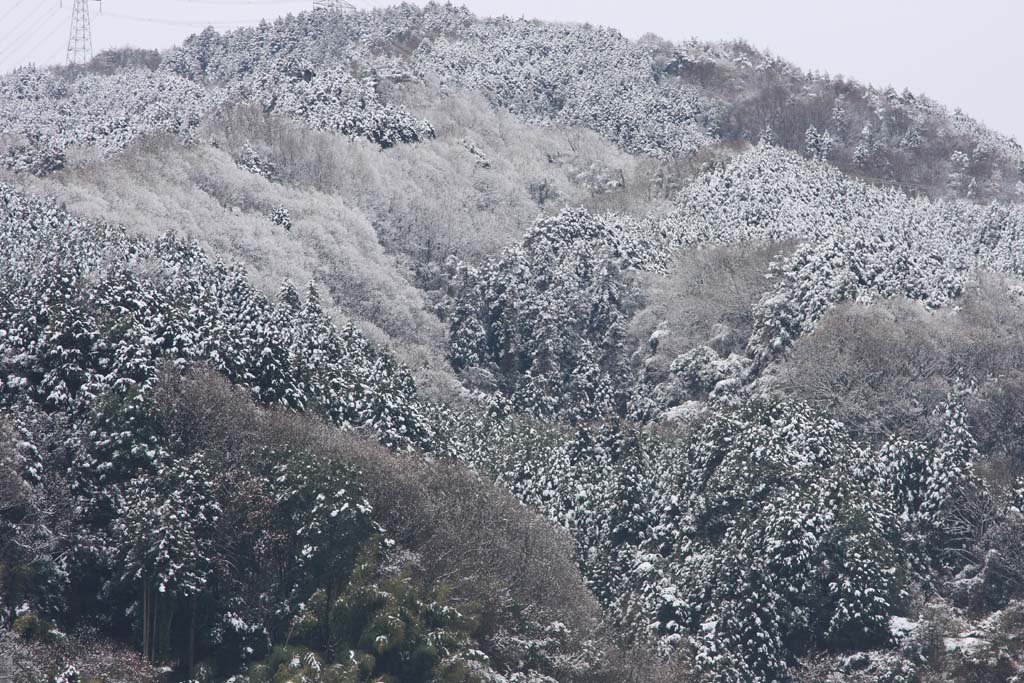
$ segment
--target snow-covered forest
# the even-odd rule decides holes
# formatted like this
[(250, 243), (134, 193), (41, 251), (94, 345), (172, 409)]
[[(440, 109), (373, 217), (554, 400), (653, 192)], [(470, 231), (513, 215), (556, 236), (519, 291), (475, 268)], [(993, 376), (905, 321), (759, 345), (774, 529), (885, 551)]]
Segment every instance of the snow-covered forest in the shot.
[(210, 28), (165, 53), (128, 49), (99, 54), (88, 65), (22, 69), (0, 76), (0, 668), (10, 661), (16, 683), (658, 683), (920, 683), (1017, 681), (1024, 674), (1024, 152), (1018, 142), (924, 96), (809, 72), (743, 43), (676, 43), (588, 25), (480, 18), (457, 6), (432, 4), (354, 12), (310, 11), (222, 34)]

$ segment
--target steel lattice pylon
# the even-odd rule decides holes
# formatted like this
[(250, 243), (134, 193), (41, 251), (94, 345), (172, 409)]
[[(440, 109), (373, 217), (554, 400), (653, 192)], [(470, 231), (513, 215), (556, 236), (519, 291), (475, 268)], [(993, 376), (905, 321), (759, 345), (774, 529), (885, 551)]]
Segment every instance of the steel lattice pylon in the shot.
[(67, 50), (67, 64), (75, 64), (88, 62), (93, 57), (89, 4), (89, 0), (74, 0), (72, 20)]

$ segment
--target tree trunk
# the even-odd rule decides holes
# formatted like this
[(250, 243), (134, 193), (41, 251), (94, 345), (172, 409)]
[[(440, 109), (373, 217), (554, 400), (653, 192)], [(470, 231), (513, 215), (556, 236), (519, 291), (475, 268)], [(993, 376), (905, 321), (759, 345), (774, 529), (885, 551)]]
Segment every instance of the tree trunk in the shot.
[(323, 619), (323, 642), (325, 650), (329, 657), (333, 659), (331, 640), (332, 642), (330, 620), (331, 608), (333, 601), (333, 587), (328, 585), (326, 589), (326, 602)]
[(142, 589), (143, 593), (142, 598), (142, 651), (145, 658), (149, 661), (150, 635), (149, 627), (150, 621), (150, 610), (149, 585), (148, 580), (144, 575), (142, 583)]
[(165, 658), (172, 656), (177, 660), (183, 653), (175, 650), (173, 640), (174, 626), (180, 602), (173, 596), (165, 594), (164, 605), (157, 628), (156, 652), (160, 657)]
[(151, 650), (152, 652), (150, 661), (155, 663), (157, 658), (159, 635), (158, 609), (159, 603), (159, 593), (154, 590), (152, 601), (152, 621), (150, 634)]
[(197, 609), (197, 597), (193, 595), (190, 600), (191, 613), (190, 617), (189, 638), (189, 673), (190, 677), (194, 677), (195, 671), (195, 641), (196, 631)]

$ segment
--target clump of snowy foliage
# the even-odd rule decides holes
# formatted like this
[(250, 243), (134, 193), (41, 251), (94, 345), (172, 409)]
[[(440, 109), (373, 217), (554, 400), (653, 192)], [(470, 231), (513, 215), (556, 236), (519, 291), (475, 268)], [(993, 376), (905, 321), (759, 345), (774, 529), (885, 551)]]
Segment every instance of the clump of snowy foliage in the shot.
[[(715, 109), (690, 87), (663, 87), (656, 81), (648, 51), (613, 30), (586, 26), (545, 24), (504, 18), (479, 22), (453, 39), (442, 38), (421, 45), (417, 58), (426, 68), (439, 72), (444, 82), (484, 92), (493, 102), (529, 119), (552, 120), (596, 130), (631, 152), (667, 156), (689, 155), (711, 142), (710, 122)], [(587, 78), (579, 78), (580, 69), (586, 70)]]
[(206, 362), (249, 390), (261, 402), (316, 413), (343, 427), (368, 429), (390, 445), (400, 448), (428, 445), (431, 432), (420, 411), (412, 378), (391, 356), (374, 348), (354, 327), (335, 328), (322, 309), (315, 286), (309, 286), (305, 299), (287, 282), (275, 304), (251, 287), (241, 266), (208, 258), (197, 246), (167, 237), (152, 243), (128, 237), (122, 228), (81, 220), (49, 203), (0, 185), (0, 214), (5, 220), (0, 234), (3, 328), (0, 337), (0, 397), (9, 403), (27, 399), (49, 410), (81, 410), (108, 390), (144, 391), (154, 379), (159, 363)]
[(384, 148), (392, 147), (398, 144), (415, 142), (432, 137), (434, 132), (429, 123), (416, 119), (403, 110), (381, 101), (372, 78), (357, 79), (346, 69), (340, 67), (316, 72), (310, 64), (289, 60), (255, 76), (251, 85), (251, 97), (262, 103), (265, 111), (279, 113), (318, 130), (323, 130), (359, 137), (365, 137)]
[(657, 222), (672, 244), (684, 248), (710, 244), (734, 244), (755, 240), (772, 241), (801, 240), (799, 248), (772, 269), (776, 288), (759, 303), (755, 314), (757, 321), (749, 352), (761, 362), (791, 345), (801, 333), (813, 330), (814, 324), (831, 306), (848, 301), (868, 302), (900, 295), (941, 308), (960, 295), (971, 273), (982, 268), (1017, 276), (1024, 274), (1020, 256), (1024, 230), (1024, 215), (1017, 206), (994, 204), (984, 207), (966, 202), (912, 198), (895, 189), (881, 189), (851, 179), (825, 163), (809, 163), (792, 153), (765, 144), (738, 157), (733, 163), (701, 176), (678, 195), (675, 208)]
[(623, 222), (612, 217), (596, 218), (585, 212), (567, 211), (538, 221), (520, 244), (479, 268), (462, 268), (455, 274), (456, 295), (448, 306), (450, 337), (449, 357), (456, 370), (488, 373), (514, 409), (540, 415), (564, 415), (583, 420), (624, 412), (631, 377), (625, 362), (626, 324), (636, 296), (636, 286), (625, 270), (645, 261), (652, 244), (645, 243)]
[(66, 163), (66, 155), (59, 145), (45, 140), (38, 132), (32, 131), (27, 136), (28, 140), (27, 144), (12, 146), (3, 159), (3, 165), (16, 172), (27, 172), (40, 177), (62, 169)]
[(192, 128), (223, 99), (219, 89), (204, 87), (174, 75), (140, 69), (124, 70), (109, 76), (89, 75), (67, 82), (50, 72), (31, 66), (22, 68), (0, 78), (0, 131), (30, 134), (43, 137), (47, 144), (62, 149), (70, 145), (90, 145), (108, 152), (120, 150), (140, 135), (159, 133), (183, 133)]

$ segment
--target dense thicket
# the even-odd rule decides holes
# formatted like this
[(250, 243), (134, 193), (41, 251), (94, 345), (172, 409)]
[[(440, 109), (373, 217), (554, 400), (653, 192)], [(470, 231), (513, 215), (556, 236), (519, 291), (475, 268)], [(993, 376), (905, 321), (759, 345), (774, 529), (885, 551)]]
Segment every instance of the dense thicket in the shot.
[[(834, 170), (772, 147), (761, 147), (688, 185), (667, 215), (640, 221), (567, 212), (540, 220), (521, 243), (480, 267), (456, 270), (449, 314), (451, 359), (469, 386), (504, 398), (490, 402), (491, 422), (475, 424), (454, 450), (572, 533), (581, 570), (616, 624), (663, 651), (692, 647), (698, 674), (716, 680), (763, 681), (784, 679), (804, 655), (886, 646), (916, 600), (964, 601), (957, 573), (995, 562), (1004, 576), (1017, 576), (999, 536), (1015, 526), (1011, 482), (1021, 465), (996, 444), (1008, 433), (997, 417), (1019, 424), (1005, 394), (1015, 386), (1017, 348), (1016, 242), (1021, 220), (1016, 207), (923, 201), (853, 182)], [(932, 670), (907, 652), (877, 662), (878, 678)], [(676, 425), (668, 431), (618, 423), (615, 415)], [(676, 300), (680, 288), (708, 281), (713, 294)], [(533, 419), (556, 415), (577, 426), (557, 428)], [(998, 606), (1017, 593), (991, 587)], [(987, 436), (981, 459), (971, 429)], [(785, 392), (815, 404), (785, 403)], [(994, 480), (979, 477), (985, 469), (1001, 472)], [(828, 418), (823, 409), (842, 416), (845, 426)], [(609, 397), (598, 410), (591, 397)], [(617, 372), (600, 374), (612, 362)]]
[(353, 13), (309, 12), (223, 34), (208, 29), (165, 55), (118, 50), (83, 68), (21, 70), (0, 78), (0, 142), (6, 185), (0, 185), (0, 652), (13, 649), (25, 680), (150, 680), (160, 664), (171, 679), (237, 683), (429, 681), (512, 683), (690, 680), (705, 682), (1010, 680), (1024, 670), (1020, 638), (1024, 600), (1021, 321), (1021, 147), (926, 99), (809, 74), (743, 45), (631, 41), (606, 28), (474, 17), (462, 8), (432, 4)]
[(922, 94), (868, 86), (842, 76), (805, 72), (778, 56), (757, 50), (743, 41), (708, 44), (694, 40), (677, 46), (653, 37), (644, 40), (654, 52), (659, 75), (669, 81), (693, 87), (722, 104), (718, 131), (722, 138), (755, 142), (765, 139), (811, 158), (827, 160), (848, 173), (899, 186), (910, 194), (963, 197), (976, 200), (1019, 199), (1022, 190), (1024, 151), (1019, 142), (988, 129), (959, 110), (952, 111)]
[[(350, 327), (339, 331), (325, 317), (312, 286), (304, 299), (288, 284), (273, 305), (250, 287), (241, 268), (210, 260), (193, 246), (168, 238), (152, 242), (127, 237), (120, 228), (75, 218), (52, 204), (1, 188), (3, 301), (0, 358), (4, 410), (3, 619), (24, 648), (56, 648), (63, 641), (50, 620), (75, 628), (89, 626), (139, 645), (148, 661), (177, 661), (183, 672), (207, 679), (248, 671), (248, 680), (267, 681), (299, 675), (324, 681), (402, 680), (493, 681), (529, 672), (550, 672), (562, 680), (619, 680), (617, 652), (600, 633), (596, 610), (578, 586), (571, 560), (551, 531), (459, 468), (389, 455), (364, 440), (256, 407), (275, 406), (367, 433), (396, 451), (437, 447), (432, 425), (407, 372)], [(53, 658), (95, 666), (73, 650)], [(34, 659), (36, 676), (60, 674)]]
[[(676, 389), (645, 387), (634, 408), (644, 415), (674, 407), (687, 392), (706, 395), (719, 383), (754, 375), (780, 357), (837, 305), (905, 297), (922, 303), (929, 310), (956, 303), (980, 269), (1020, 277), (1019, 255), (1024, 217), (1015, 206), (994, 204), (984, 207), (961, 201), (931, 201), (849, 180), (835, 169), (770, 146), (759, 146), (726, 167), (702, 175), (681, 192), (671, 212), (639, 221), (615, 216), (600, 218), (569, 212), (540, 220), (520, 243), (479, 268), (461, 268), (453, 279), (457, 291), (449, 304), (450, 356), (456, 369), (482, 368), (492, 379), (471, 373), (477, 381), (493, 382), (524, 409), (575, 416), (623, 413), (631, 383), (623, 367), (638, 346), (626, 329), (642, 298), (632, 280), (637, 272), (670, 272), (674, 252), (800, 241), (797, 247), (771, 262), (767, 289), (752, 282), (742, 309), (704, 322), (706, 336), (681, 354), (671, 368), (671, 380), (684, 385)], [(648, 329), (654, 354), (667, 329)], [(643, 383), (665, 384), (670, 378), (656, 370)], [(657, 288), (661, 279), (652, 275), (646, 281)]]
[(576, 543), (578, 562), (592, 589), (616, 623), (666, 653), (694, 644), (697, 669), (713, 681), (780, 681), (801, 654), (884, 646), (890, 639), (890, 620), (908, 608), (911, 584), (928, 579), (933, 563), (964, 562), (947, 554), (962, 541), (952, 512), (980, 490), (969, 469), (977, 456), (960, 399), (953, 397), (940, 408), (940, 431), (929, 444), (896, 439), (875, 449), (856, 444), (842, 426), (803, 404), (753, 401), (734, 406), (715, 403), (683, 444), (673, 445), (624, 424), (558, 429), (528, 420), (500, 420), (476, 424), (466, 431), (461, 456), (569, 531)]
[[(420, 45), (417, 63), (440, 74), (443, 80), (486, 93), (493, 102), (527, 118), (552, 119), (598, 131), (631, 152), (668, 157), (691, 155), (712, 141), (716, 105), (700, 100), (699, 91), (686, 87), (665, 87), (657, 82), (649, 52), (610, 29), (575, 26), (562, 26), (505, 19), (480, 22), (452, 39), (444, 38)], [(579, 77), (582, 68), (588, 78)]]
[[(575, 421), (625, 413), (630, 383), (626, 324), (635, 307), (636, 287), (627, 271), (657, 254), (656, 246), (645, 242), (612, 216), (600, 219), (583, 212), (567, 212), (537, 222), (520, 244), (478, 268), (460, 267), (453, 277), (454, 296), (448, 304), (449, 358), (454, 368), (482, 388), (496, 389), (514, 410), (541, 416), (563, 415)], [(495, 408), (502, 411), (501, 400)]]
[(823, 314), (836, 304), (853, 301), (863, 303), (900, 296), (920, 301), (930, 308), (943, 307), (962, 294), (967, 281), (981, 268), (1016, 276), (1022, 274), (1018, 256), (1024, 217), (1015, 205), (992, 204), (984, 207), (961, 201), (949, 202), (910, 198), (898, 191), (878, 189), (850, 179), (825, 164), (804, 162), (797, 155), (761, 145), (725, 168), (703, 175), (679, 194), (676, 208), (658, 221), (672, 244), (687, 246), (802, 240), (794, 252), (772, 265), (773, 289), (764, 295), (753, 310), (753, 330), (747, 347), (750, 357), (761, 364), (787, 348), (801, 335), (812, 330)]
[(109, 389), (125, 389), (129, 397), (146, 390), (159, 362), (198, 362), (214, 366), (232, 380), (248, 387), (257, 401), (315, 413), (344, 427), (365, 427), (395, 448), (426, 446), (431, 432), (418, 411), (412, 378), (388, 355), (372, 347), (354, 327), (337, 330), (322, 311), (314, 284), (303, 299), (292, 285), (286, 282), (275, 305), (249, 285), (242, 266), (211, 260), (193, 245), (170, 238), (149, 242), (127, 237), (121, 228), (77, 219), (47, 201), (34, 199), (4, 186), (0, 190), (3, 290), (2, 372), (5, 403), (16, 403), (25, 398), (47, 410), (83, 410)]

